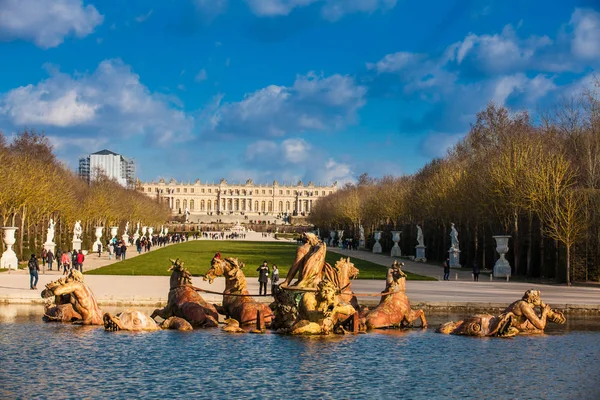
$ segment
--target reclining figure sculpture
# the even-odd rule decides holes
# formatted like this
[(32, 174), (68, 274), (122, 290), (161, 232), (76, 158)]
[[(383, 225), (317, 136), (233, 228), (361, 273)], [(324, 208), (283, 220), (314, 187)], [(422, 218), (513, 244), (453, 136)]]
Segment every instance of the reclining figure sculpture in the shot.
[[(563, 325), (567, 320), (562, 312), (554, 310), (548, 305), (541, 300), (541, 293), (537, 290), (530, 289), (525, 292), (522, 298), (510, 304), (500, 315), (496, 316), (488, 314), (478, 314), (456, 322), (450, 322), (440, 325), (436, 332), (440, 333), (473, 336), (513, 337), (520, 333), (527, 333), (531, 334), (542, 333), (546, 327), (548, 321)], [(537, 306), (541, 310), (539, 316), (536, 311)]]
[(42, 292), (40, 297), (49, 299), (54, 295), (54, 304), (50, 303), (46, 303), (45, 307), (44, 320), (47, 322), (53, 321), (68, 322), (73, 322), (88, 325), (103, 325), (102, 313), (98, 306), (94, 295), (91, 290), (84, 282), (84, 277), (82, 273), (77, 270), (72, 269), (67, 276), (48, 283)]
[(182, 318), (176, 317), (171, 317), (162, 322), (159, 326), (156, 321), (140, 311), (134, 310), (126, 310), (114, 316), (108, 313), (105, 313), (103, 318), (104, 326), (106, 331), (117, 331), (121, 330), (132, 331), (155, 331), (161, 329), (173, 329), (185, 331), (189, 330), (193, 330), (193, 328), (189, 322)]

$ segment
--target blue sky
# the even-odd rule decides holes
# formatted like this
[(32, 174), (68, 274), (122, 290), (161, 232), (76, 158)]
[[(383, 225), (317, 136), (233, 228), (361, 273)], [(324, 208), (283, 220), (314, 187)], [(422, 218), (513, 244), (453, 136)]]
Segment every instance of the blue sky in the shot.
[(78, 157), (105, 148), (136, 159), (140, 179), (174, 178), (178, 180), (227, 181), (310, 181), (326, 183), (351, 181), (364, 172), (376, 177), (412, 173), (464, 136), (478, 111), (491, 101), (534, 114), (586, 89), (591, 89), (600, 63), (600, 4), (597, 0), (561, 1), (516, 0), (439, 0), (435, 1), (379, 0), (52, 0), (0, 0), (0, 129), (7, 137), (26, 127), (47, 133), (59, 157), (75, 169)]

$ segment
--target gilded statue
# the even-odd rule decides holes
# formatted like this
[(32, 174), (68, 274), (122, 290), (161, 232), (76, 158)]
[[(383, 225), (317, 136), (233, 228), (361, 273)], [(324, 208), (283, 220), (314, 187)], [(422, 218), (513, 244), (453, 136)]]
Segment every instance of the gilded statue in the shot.
[(45, 312), (45, 320), (50, 321), (60, 320), (66, 322), (72, 320), (69, 315), (73, 316), (75, 312), (80, 318), (76, 319), (74, 322), (86, 325), (103, 325), (102, 313), (98, 306), (94, 295), (91, 290), (84, 282), (84, 277), (82, 273), (72, 268), (67, 276), (51, 282), (47, 284), (41, 295), (44, 298), (56, 297), (54, 305), (47, 304)]
[(548, 305), (541, 300), (541, 291), (531, 289), (526, 291), (521, 299), (510, 304), (500, 315), (496, 316), (489, 314), (478, 314), (456, 322), (450, 322), (440, 325), (437, 331), (440, 333), (473, 336), (482, 336), (511, 337), (523, 333), (535, 334), (544, 332), (548, 321), (559, 324), (564, 324), (567, 320), (562, 312), (554, 310)]

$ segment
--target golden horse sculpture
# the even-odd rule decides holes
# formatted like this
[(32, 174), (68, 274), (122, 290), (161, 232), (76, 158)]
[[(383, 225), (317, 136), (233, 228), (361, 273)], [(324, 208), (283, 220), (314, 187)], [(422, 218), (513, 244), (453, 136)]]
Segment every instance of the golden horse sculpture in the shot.
[(361, 329), (373, 329), (397, 327), (405, 327), (411, 325), (415, 320), (420, 319), (422, 328), (427, 328), (427, 322), (423, 310), (412, 310), (406, 292), (406, 274), (401, 270), (402, 263), (395, 261), (388, 270), (386, 281), (386, 286), (384, 290), (379, 304), (375, 309), (371, 310), (365, 309), (361, 311)]
[(98, 306), (97, 302), (93, 293), (89, 287), (84, 282), (84, 278), (82, 273), (74, 269), (72, 269), (67, 276), (51, 282), (47, 284), (41, 295), (44, 299), (54, 296), (54, 304), (48, 303), (45, 306), (44, 320), (48, 322), (51, 321), (72, 322), (79, 323), (86, 325), (103, 325), (102, 313)]
[(265, 324), (269, 326), (274, 315), (268, 305), (257, 301), (251, 297), (247, 289), (247, 284), (244, 272), (242, 270), (245, 265), (236, 258), (227, 258), (221, 259), (220, 256), (212, 259), (210, 268), (205, 275), (203, 279), (212, 283), (216, 277), (225, 276), (225, 289), (223, 293), (223, 300), (221, 312), (229, 318), (235, 319), (243, 327), (255, 325), (257, 321), (257, 312), (261, 312)]
[[(475, 336), (511, 337), (521, 333), (527, 333), (532, 334), (543, 333), (548, 321), (563, 325), (567, 320), (562, 312), (554, 310), (548, 305), (541, 300), (541, 291), (531, 289), (526, 291), (521, 299), (510, 304), (500, 315), (496, 316), (488, 314), (478, 314), (456, 322), (450, 322), (440, 325), (436, 332), (440, 333), (460, 335)], [(539, 307), (540, 311), (539, 316), (535, 309)]]
[(218, 326), (218, 314), (214, 305), (206, 302), (192, 285), (191, 274), (183, 265), (183, 261), (178, 259), (174, 260), (170, 260), (172, 264), (168, 271), (172, 271), (170, 279), (170, 290), (168, 296), (168, 304), (162, 309), (157, 309), (152, 313), (151, 318), (155, 319), (157, 317), (167, 320), (172, 317), (177, 317), (182, 318), (187, 321), (194, 327), (214, 327)]

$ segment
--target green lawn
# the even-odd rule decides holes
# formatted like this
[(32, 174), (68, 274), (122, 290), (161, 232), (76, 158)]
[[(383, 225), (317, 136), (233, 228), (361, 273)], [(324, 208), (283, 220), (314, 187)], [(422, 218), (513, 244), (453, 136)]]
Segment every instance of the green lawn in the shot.
[[(280, 276), (285, 277), (289, 268), (294, 261), (297, 245), (292, 243), (266, 242), (226, 241), (198, 240), (164, 247), (128, 260), (86, 272), (86, 274), (103, 275), (138, 275), (167, 276), (171, 274), (167, 271), (171, 264), (169, 259), (180, 258), (193, 275), (197, 276), (205, 273), (210, 267), (210, 262), (216, 252), (220, 252), (223, 257), (236, 257), (246, 264), (245, 272), (246, 276), (254, 277), (258, 276), (256, 270), (265, 259), (270, 265), (277, 264), (280, 270)], [(360, 271), (359, 279), (385, 279), (387, 267), (358, 259), (350, 259)], [(332, 252), (327, 254), (326, 261), (332, 265), (342, 257)], [(409, 280), (436, 280), (433, 278), (407, 273)]]

